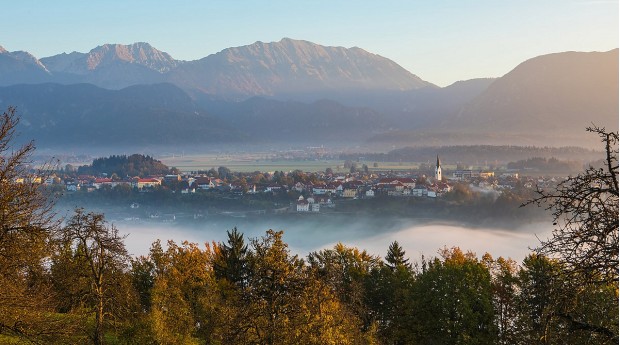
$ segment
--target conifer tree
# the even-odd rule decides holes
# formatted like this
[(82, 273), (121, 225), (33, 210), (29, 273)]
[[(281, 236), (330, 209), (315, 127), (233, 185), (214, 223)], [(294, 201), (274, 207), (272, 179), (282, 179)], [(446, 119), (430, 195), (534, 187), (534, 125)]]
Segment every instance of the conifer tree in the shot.
[(398, 267), (402, 267), (408, 269), (412, 268), (410, 262), (409, 264), (409, 259), (406, 258), (404, 249), (403, 249), (396, 240), (390, 244), (386, 258), (387, 265), (390, 269), (394, 270), (398, 268)]

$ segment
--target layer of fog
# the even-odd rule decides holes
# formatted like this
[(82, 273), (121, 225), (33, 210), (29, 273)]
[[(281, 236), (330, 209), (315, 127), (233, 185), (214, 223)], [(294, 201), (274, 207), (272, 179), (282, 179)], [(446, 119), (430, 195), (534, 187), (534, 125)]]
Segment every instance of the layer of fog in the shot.
[(135, 256), (148, 254), (149, 249), (154, 241), (159, 239), (165, 244), (167, 240), (173, 240), (178, 243), (185, 241), (201, 244), (214, 242), (224, 242), (227, 238), (226, 231), (236, 227), (245, 235), (246, 240), (263, 236), (268, 229), (284, 230), (284, 239), (292, 253), (305, 257), (309, 252), (332, 247), (339, 242), (349, 246), (367, 250), (371, 254), (384, 257), (390, 242), (398, 241), (412, 260), (418, 261), (422, 254), (427, 258), (437, 256), (438, 250), (445, 247), (459, 247), (464, 251), (474, 251), (479, 257), (488, 252), (494, 257), (510, 257), (519, 262), (539, 244), (539, 239), (549, 238), (552, 229), (550, 223), (533, 223), (509, 230), (493, 228), (474, 228), (452, 223), (432, 223), (390, 218), (383, 219), (366, 217), (306, 217), (278, 219), (246, 219), (224, 218), (202, 222), (198, 224), (114, 222), (120, 232), (127, 235), (126, 244), (128, 251)]

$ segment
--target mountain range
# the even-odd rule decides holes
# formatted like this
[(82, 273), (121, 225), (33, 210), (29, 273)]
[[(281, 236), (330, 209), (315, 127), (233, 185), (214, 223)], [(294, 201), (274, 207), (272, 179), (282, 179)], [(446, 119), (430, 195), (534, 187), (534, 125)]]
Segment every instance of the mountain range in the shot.
[(581, 143), (587, 136), (583, 128), (593, 123), (618, 130), (618, 49), (607, 52), (566, 52), (535, 57), (522, 63), (503, 77), (462, 81), (443, 88), (423, 80), (392, 61), (359, 48), (328, 47), (304, 41), (285, 38), (280, 41), (229, 48), (195, 61), (178, 60), (146, 43), (101, 45), (86, 53), (71, 52), (38, 59), (25, 51), (9, 52), (0, 46), (0, 107), (15, 105), (22, 118), (21, 131), (44, 145), (104, 145), (108, 142), (135, 144), (161, 143), (166, 145), (223, 142), (253, 142), (302, 141), (309, 144), (363, 142), (406, 145), (477, 143), (564, 145)]
[(25, 73), (1, 76), (0, 85), (5, 86), (26, 82), (89, 83), (105, 88), (120, 89), (131, 85), (170, 82), (191, 93), (204, 93), (237, 100), (255, 96), (289, 95), (315, 93), (327, 95), (329, 90), (409, 90), (435, 86), (412, 74), (389, 59), (367, 52), (359, 48), (327, 47), (304, 41), (285, 38), (278, 42), (267, 43), (259, 42), (246, 46), (230, 48), (195, 61), (180, 61), (146, 43), (135, 43), (130, 45), (110, 44), (99, 46), (86, 53), (71, 52), (38, 59), (27, 53), (1, 51), (0, 55), (11, 61), (20, 62)]

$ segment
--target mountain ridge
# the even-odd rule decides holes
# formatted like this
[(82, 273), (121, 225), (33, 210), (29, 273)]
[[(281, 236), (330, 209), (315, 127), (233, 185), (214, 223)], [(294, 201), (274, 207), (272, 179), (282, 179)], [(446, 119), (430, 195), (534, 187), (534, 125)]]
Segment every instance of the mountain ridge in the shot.
[[(42, 58), (37, 62), (50, 71), (50, 75), (39, 82), (78, 83), (90, 83), (105, 88), (118, 89), (137, 84), (170, 82), (191, 93), (209, 93), (225, 98), (240, 100), (255, 96), (276, 96), (280, 94), (304, 94), (315, 92), (323, 95), (330, 90), (407, 90), (437, 86), (423, 80), (391, 60), (356, 47), (350, 48), (325, 46), (302, 40), (284, 38), (278, 42), (265, 43), (258, 41), (249, 45), (228, 48), (200, 59), (189, 61), (176, 60), (169, 54), (159, 50), (144, 41), (127, 45), (119, 44), (106, 44), (93, 48), (87, 53), (64, 53)], [(10, 85), (18, 83), (4, 78), (0, 85)]]

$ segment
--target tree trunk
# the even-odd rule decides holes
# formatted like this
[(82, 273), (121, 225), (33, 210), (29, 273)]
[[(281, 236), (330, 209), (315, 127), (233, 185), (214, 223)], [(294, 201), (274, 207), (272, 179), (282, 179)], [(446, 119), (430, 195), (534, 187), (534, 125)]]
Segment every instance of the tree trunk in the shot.
[(104, 345), (104, 331), (103, 327), (104, 319), (104, 297), (100, 287), (97, 290), (97, 301), (95, 326), (94, 343), (96, 345)]

